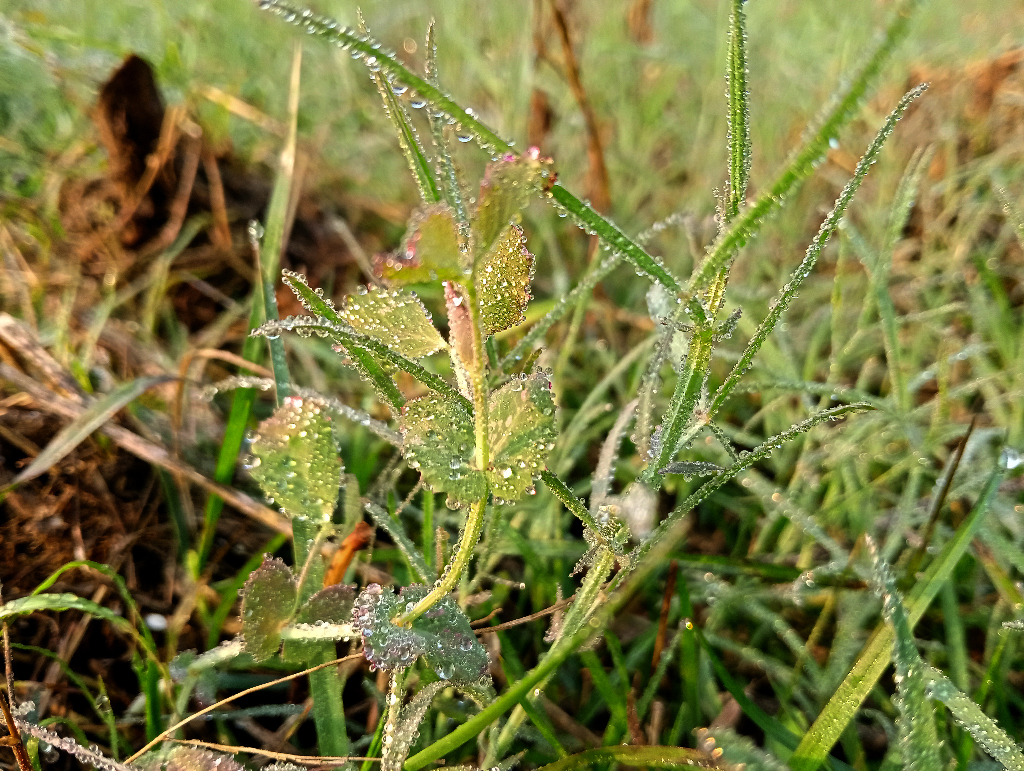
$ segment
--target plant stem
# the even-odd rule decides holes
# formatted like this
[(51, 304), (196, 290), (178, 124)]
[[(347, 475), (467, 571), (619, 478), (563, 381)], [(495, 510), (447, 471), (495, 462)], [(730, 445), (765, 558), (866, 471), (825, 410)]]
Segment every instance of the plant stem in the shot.
[[(476, 286), (476, 269), (474, 265), (470, 280), (465, 287), (470, 313), (473, 338), (473, 352), (474, 360), (470, 363), (469, 372), (474, 407), (475, 459), (477, 469), (485, 473), (489, 465), (489, 443), (488, 394), (486, 378), (487, 359), (484, 344), (483, 327)], [(471, 507), (455, 553), (434, 588), (410, 611), (399, 618), (397, 623), (408, 626), (442, 598), (454, 590), (471, 559), (482, 532), (488, 495), (486, 491), (484, 495)]]
[(470, 372), (470, 379), (472, 387), (477, 468), (485, 473), (489, 465), (488, 394), (486, 376), (487, 359), (484, 343), (483, 327), (476, 285), (477, 272), (475, 265), (470, 281), (466, 289), (471, 317), (474, 359)]
[[(313, 700), (313, 715), (317, 733), (319, 753), (326, 756), (347, 756), (350, 748), (346, 730), (340, 680), (336, 668), (326, 668), (309, 673), (310, 690)], [(303, 602), (322, 585), (324, 568), (319, 552), (318, 532), (314, 532), (316, 525), (308, 519), (294, 518), (293, 522), (293, 542), (294, 564), (303, 566), (303, 579), (299, 601)], [(307, 662), (311, 667), (337, 658), (333, 641), (318, 644), (316, 651)]]
[(408, 626), (446, 595), (453, 591), (471, 558), (482, 531), (487, 500), (486, 496), (473, 504), (467, 516), (466, 524), (459, 541), (458, 548), (431, 591), (410, 611), (397, 620), (398, 624)]

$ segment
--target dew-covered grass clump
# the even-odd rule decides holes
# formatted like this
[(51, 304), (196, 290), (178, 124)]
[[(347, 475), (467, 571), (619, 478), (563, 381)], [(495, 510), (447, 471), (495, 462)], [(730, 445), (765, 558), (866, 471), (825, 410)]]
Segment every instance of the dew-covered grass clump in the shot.
[[(222, 112), (163, 107), (151, 66), (130, 57), (103, 89), (96, 115), (112, 168), (102, 184), (67, 183), (58, 197), (84, 207), (75, 217), (53, 202), (10, 204), (0, 243), (7, 269), (0, 320), (0, 378), (15, 390), (0, 401), (0, 449), (21, 452), (0, 493), (36, 550), (72, 498), (114, 516), (133, 474), (109, 485), (102, 472), (122, 452), (153, 474), (106, 557), (91, 560), (95, 538), (76, 519), (66, 563), (33, 589), (5, 593), (0, 607), (8, 677), (0, 706), (18, 771), (43, 771), (66, 757), (103, 771), (194, 771), (320, 768), (602, 769), (633, 768), (1024, 769), (1024, 485), (1024, 229), (1018, 70), (1024, 58), (1011, 50), (971, 82), (970, 121), (983, 109), (1008, 111), (954, 135), (934, 129), (928, 100), (948, 86), (914, 76), (903, 94), (892, 91), (894, 54), (923, 14), (918, 0), (897, 2), (887, 23), (773, 172), (761, 169), (782, 150), (756, 147), (760, 105), (757, 13), (740, 0), (720, 2), (726, 94), (698, 124), (717, 127), (718, 171), (696, 207), (671, 193), (689, 176), (634, 168), (599, 116), (617, 81), (590, 81), (575, 35), (604, 22), (561, 0), (533, 4), (530, 90), (499, 97), (530, 112), (514, 121), (463, 106), (464, 82), (441, 70), (433, 20), (422, 42), (397, 21), (379, 43), (360, 12), (348, 25), (282, 0), (256, 0), (246, 22), (285, 21), (297, 27), (286, 121), (207, 83), (194, 93)], [(361, 145), (404, 203), (384, 203), (350, 191), (321, 207), (300, 190), (315, 149), (302, 110), (302, 58), (361, 77), (351, 109), (365, 123), (371, 95), (398, 143)], [(261, 224), (225, 198), (243, 183), (222, 173), (214, 134), (238, 118), (254, 123), (280, 146)], [(628, 45), (650, 58), (623, 104), (623, 134), (637, 114), (670, 115), (654, 19), (683, 10), (639, 0), (628, 4)], [(136, 558), (155, 523), (173, 535), (160, 568)], [(557, 126), (548, 70), (557, 71), (578, 123)], [(35, 270), (70, 303), (54, 327)], [(73, 237), (51, 256), (44, 236), (60, 216)], [(159, 74), (170, 78), (192, 54), (169, 44)], [(247, 272), (240, 283), (202, 265), (213, 254)], [(31, 40), (0, 14), (0, 34), (27, 51)], [(103, 626), (103, 650), (77, 652), (90, 626)], [(25, 426), (62, 422), (45, 445)], [(480, 66), (501, 83), (498, 45)], [(651, 222), (649, 201), (670, 201), (672, 214)], [(54, 279), (51, 262), (65, 251), (76, 256)], [(0, 159), (23, 148), (0, 135)], [(206, 301), (219, 307), (215, 320), (197, 321)], [(88, 313), (74, 299), (95, 283)], [(689, 150), (698, 169), (710, 146)], [(309, 245), (330, 230), (331, 249)]]

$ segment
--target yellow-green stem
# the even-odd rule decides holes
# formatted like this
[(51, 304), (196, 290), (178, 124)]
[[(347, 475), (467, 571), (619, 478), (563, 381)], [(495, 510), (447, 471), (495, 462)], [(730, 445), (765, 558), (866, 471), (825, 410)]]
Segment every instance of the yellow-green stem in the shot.
[[(466, 290), (471, 316), (474, 358), (469, 371), (473, 393), (476, 454), (475, 458), (478, 470), (485, 473), (489, 465), (488, 396), (485, 373), (486, 361), (480, 311), (475, 285), (475, 270)], [(482, 498), (473, 504), (468, 513), (465, 525), (456, 551), (432, 590), (410, 611), (399, 618), (397, 623), (408, 626), (444, 597), (453, 591), (470, 561), (482, 531), (488, 495), (486, 491)]]

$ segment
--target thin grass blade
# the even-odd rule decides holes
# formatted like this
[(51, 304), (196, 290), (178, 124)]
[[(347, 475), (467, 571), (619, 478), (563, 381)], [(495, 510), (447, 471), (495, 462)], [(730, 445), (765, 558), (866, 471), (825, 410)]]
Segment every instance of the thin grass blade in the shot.
[[(442, 182), (441, 187), (444, 198), (455, 213), (461, 234), (469, 233), (469, 215), (467, 211), (463, 191), (445, 131), (446, 122), (443, 115), (431, 111), (429, 115), (432, 137), (437, 154), (438, 176)], [(434, 20), (430, 19), (425, 42), (425, 79), (434, 87), (438, 87), (437, 53)]]
[[(330, 312), (340, 320), (335, 322), (325, 317), (291, 317), (283, 320), (268, 322), (250, 334), (268, 336), (279, 335), (281, 331), (308, 330), (312, 332), (320, 332), (335, 339), (352, 353), (353, 349), (360, 350), (408, 373), (425, 385), (450, 400), (472, 411), (472, 404), (453, 387), (437, 375), (426, 370), (423, 366), (383, 344), (377, 339), (356, 332), (341, 319), (334, 310), (330, 308)], [(400, 405), (405, 400), (398, 391), (397, 398)]]
[[(372, 78), (382, 99), (385, 111), (394, 126), (399, 142), (400, 147), (408, 163), (423, 202), (427, 204), (436, 203), (442, 199), (430, 164), (424, 152), (417, 133), (411, 122), (410, 117), (395, 92), (395, 88), (384, 75), (371, 69)], [(367, 34), (366, 26), (360, 13), (360, 32)]]
[(852, 404), (840, 406), (819, 412), (809, 418), (770, 438), (749, 452), (740, 454), (740, 460), (712, 477), (681, 503), (676, 508), (661, 524), (648, 540), (643, 543), (636, 551), (637, 560), (641, 560), (655, 548), (688, 512), (722, 486), (755, 463), (768, 457), (786, 442), (824, 422), (837, 420), (848, 414), (874, 409), (869, 403), (857, 402)]
[[(269, 205), (266, 225), (260, 240), (257, 228), (249, 235), (262, 241), (258, 254), (257, 275), (249, 321), (249, 331), (256, 329), (269, 318), (278, 318), (275, 287), (283, 244), (285, 226), (294, 175), (299, 89), (301, 70), (301, 46), (297, 44), (293, 56), (289, 93), (289, 124)], [(249, 419), (256, 397), (256, 388), (243, 388), (234, 392), (214, 473), (214, 481), (228, 485), (234, 475), (239, 453), (247, 431)], [(224, 505), (223, 499), (211, 493), (206, 502), (203, 527), (198, 546), (197, 572), (202, 570), (212, 548), (217, 524)], [(278, 406), (289, 392), (287, 365), (282, 341), (273, 339), (270, 343)], [(257, 337), (247, 336), (240, 355), (247, 361), (259, 364), (265, 343)]]
[(983, 749), (1006, 768), (1012, 771), (1024, 771), (1024, 753), (1008, 734), (972, 700), (954, 686), (952, 682), (937, 670), (927, 666), (924, 676), (928, 681), (931, 696), (944, 704), (956, 720)]
[(872, 279), (876, 303), (883, 333), (883, 340), (890, 381), (890, 388), (899, 409), (904, 412), (910, 408), (910, 396), (903, 370), (901, 346), (898, 337), (896, 311), (889, 288), (889, 277), (894, 249), (901, 238), (924, 174), (930, 164), (935, 146), (916, 150), (899, 184), (891, 210), (886, 244), (875, 263)]
[(764, 219), (775, 210), (803, 179), (810, 175), (818, 161), (827, 151), (830, 141), (836, 138), (840, 129), (852, 119), (869, 89), (899, 44), (909, 32), (909, 21), (922, 0), (903, 0), (897, 8), (893, 18), (880, 41), (847, 85), (837, 96), (834, 105), (819, 126), (796, 152), (792, 160), (773, 184), (717, 241), (712, 251), (689, 279), (687, 289), (689, 295), (713, 278), (735, 253), (755, 235)]
[(744, 0), (732, 0), (729, 33), (729, 50), (727, 76), (729, 105), (728, 120), (729, 191), (726, 205), (726, 217), (729, 221), (737, 215), (745, 201), (751, 159), (751, 140), (749, 124), (749, 94), (747, 90), (747, 68), (745, 48), (746, 38)]
[[(268, 208), (266, 225), (261, 238), (255, 228), (250, 228), (250, 237), (254, 242), (261, 240), (261, 249), (254, 249), (258, 263), (258, 274), (262, 280), (262, 298), (264, 305), (264, 320), (270, 321), (278, 318), (276, 295), (277, 272), (284, 246), (284, 240), (290, 200), (293, 194), (297, 138), (297, 124), (300, 90), (302, 51), (301, 43), (296, 43), (293, 54), (288, 107), (288, 133), (280, 155), (279, 164)], [(269, 339), (269, 346), (276, 385), (276, 400), (279, 407), (290, 392), (288, 367), (283, 341), (279, 339)]]
[(57, 434), (39, 454), (14, 480), (12, 484), (19, 484), (32, 479), (42, 474), (70, 453), (95, 431), (107, 422), (120, 410), (147, 390), (157, 385), (174, 380), (172, 376), (150, 376), (136, 379), (121, 385), (97, 401)]
[[(410, 71), (374, 40), (330, 19), (278, 0), (258, 0), (259, 7), (295, 24), (304, 26), (310, 34), (323, 38), (351, 52), (366, 63), (370, 62), (382, 72), (411, 88), (435, 110), (452, 119), (484, 149), (495, 155), (515, 152), (512, 145), (458, 105), (438, 88)], [(681, 282), (675, 277), (655, 258), (645, 251), (616, 226), (596, 212), (593, 208), (556, 183), (550, 190), (550, 200), (572, 215), (579, 226), (596, 235), (613, 251), (619, 252), (639, 270), (674, 291), (681, 289)]]
[(596, 764), (606, 762), (621, 763), (625, 765), (646, 768), (673, 769), (718, 768), (719, 764), (714, 758), (697, 750), (679, 747), (657, 746), (637, 746), (622, 745), (618, 746), (594, 748), (565, 758), (544, 766), (538, 771), (570, 771), (574, 769), (594, 769)]
[(430, 584), (430, 571), (421, 555), (401, 525), (385, 509), (370, 501), (364, 503), (364, 510), (370, 514), (376, 524), (381, 527), (396, 544), (406, 558), (417, 581)]
[(939, 741), (936, 729), (934, 711), (927, 694), (924, 673), (925, 665), (918, 652), (903, 603), (897, 589), (895, 579), (886, 564), (876, 557), (875, 573), (883, 598), (883, 614), (892, 631), (894, 638), (892, 653), (895, 666), (897, 689), (896, 700), (900, 713), (899, 725), (900, 747), (906, 771), (941, 771), (943, 764), (939, 752)]
[(923, 84), (908, 92), (889, 115), (857, 165), (853, 176), (844, 187), (833, 208), (822, 224), (807, 250), (804, 258), (772, 306), (767, 316), (760, 325), (735, 366), (713, 397), (709, 413), (713, 417), (750, 366), (753, 358), (797, 294), (798, 289), (809, 276), (826, 244), (839, 225), (845, 212), (871, 166), (875, 163), (882, 148), (910, 104), (923, 93), (927, 86)]

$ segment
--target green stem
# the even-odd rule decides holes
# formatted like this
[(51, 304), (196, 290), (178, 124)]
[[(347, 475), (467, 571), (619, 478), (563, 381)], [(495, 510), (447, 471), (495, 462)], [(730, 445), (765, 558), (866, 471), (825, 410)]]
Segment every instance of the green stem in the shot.
[(474, 422), (477, 468), (483, 472), (487, 471), (489, 464), (489, 432), (488, 409), (488, 392), (486, 380), (486, 369), (487, 365), (481, 314), (476, 286), (476, 269), (475, 266), (467, 290), (473, 335), (473, 343), (474, 359), (470, 373), (470, 377), (473, 393)]
[[(329, 667), (309, 673), (310, 692), (313, 700), (313, 715), (317, 733), (319, 751), (321, 755), (334, 756), (348, 756), (350, 747), (346, 730), (342, 690), (337, 668)], [(304, 579), (299, 597), (300, 603), (309, 598), (323, 582), (324, 566), (318, 551), (313, 548), (318, 542), (317, 526), (309, 520), (297, 518), (292, 519), (294, 564), (303, 566)], [(321, 664), (336, 658), (335, 643), (327, 642), (318, 645), (307, 663), (311, 666)]]
[[(470, 280), (465, 287), (470, 313), (473, 336), (473, 350), (474, 360), (470, 364), (470, 381), (472, 389), (477, 469), (486, 474), (489, 464), (488, 392), (486, 378), (486, 359), (482, 320), (476, 287), (476, 270), (475, 265)], [(407, 626), (444, 597), (453, 591), (470, 561), (483, 529), (488, 494), (485, 490), (484, 496), (471, 507), (456, 551), (441, 577), (432, 590), (414, 608), (399, 619), (398, 623)]]
[[(558, 639), (538, 665), (479, 713), (408, 760), (404, 767), (405, 771), (417, 771), (478, 735), (487, 725), (513, 707), (558, 668), (572, 652), (589, 641), (604, 629), (615, 615), (650, 578), (655, 569), (667, 560), (678, 539), (667, 538), (662, 540), (646, 559), (639, 563), (617, 589), (606, 597), (599, 595), (601, 599), (588, 622), (574, 632), (568, 632)], [(596, 574), (597, 565), (591, 570)]]
[(482, 531), (487, 500), (486, 496), (473, 504), (467, 516), (466, 524), (459, 541), (458, 548), (433, 588), (413, 609), (397, 620), (398, 624), (408, 626), (435, 604), (453, 591), (471, 558)]
[(401, 709), (405, 694), (403, 670), (397, 668), (392, 670), (386, 703), (386, 716), (384, 722), (382, 745), (381, 768), (386, 769), (400, 767), (401, 761), (396, 764), (390, 757), (395, 743)]

